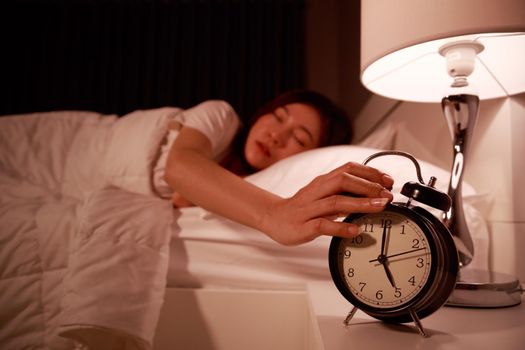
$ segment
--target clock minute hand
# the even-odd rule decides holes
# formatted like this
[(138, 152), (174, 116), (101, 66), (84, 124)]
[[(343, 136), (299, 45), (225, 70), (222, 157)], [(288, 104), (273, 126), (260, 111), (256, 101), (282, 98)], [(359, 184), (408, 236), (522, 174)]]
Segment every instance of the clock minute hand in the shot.
[[(403, 252), (390, 255), (384, 258), (389, 258), (398, 256), (411, 253), (414, 252), (427, 249), (428, 248), (423, 247), (423, 248), (414, 249), (412, 250)], [(379, 261), (379, 259), (378, 258), (368, 261), (370, 262)]]
[(380, 255), (383, 256), (385, 255), (385, 248), (386, 238), (387, 226), (385, 222), (383, 229), (382, 236), (381, 246), (381, 250)]

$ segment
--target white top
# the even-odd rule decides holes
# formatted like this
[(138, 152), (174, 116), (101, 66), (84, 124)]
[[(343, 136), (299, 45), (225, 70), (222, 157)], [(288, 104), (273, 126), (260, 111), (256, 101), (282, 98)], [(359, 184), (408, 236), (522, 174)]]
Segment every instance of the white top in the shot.
[(210, 100), (176, 114), (167, 126), (167, 134), (165, 140), (161, 146), (161, 152), (159, 158), (153, 170), (153, 176), (154, 186), (159, 195), (164, 198), (170, 198), (174, 192), (164, 180), (164, 175), (167, 158), (172, 145), (178, 134), (182, 126), (192, 128), (198, 130), (208, 138), (211, 143), (213, 160), (220, 161), (228, 151), (234, 137), (241, 126), (241, 122), (239, 117), (235, 111), (227, 102), (219, 100)]

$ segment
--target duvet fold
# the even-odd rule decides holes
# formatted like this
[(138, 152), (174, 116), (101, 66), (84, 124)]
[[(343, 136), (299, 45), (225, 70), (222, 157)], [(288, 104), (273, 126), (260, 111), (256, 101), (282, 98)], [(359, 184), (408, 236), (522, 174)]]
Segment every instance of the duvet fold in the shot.
[(93, 112), (63, 111), (0, 117), (0, 349), (72, 349), (76, 345), (85, 349), (150, 349), (165, 291), (173, 210), (169, 202), (158, 198), (152, 186), (151, 173), (166, 133), (166, 123), (177, 115), (180, 109), (168, 107), (144, 111), (136, 111), (122, 118)]
[(64, 292), (61, 304), (61, 319), (60, 334), (82, 343), (90, 349), (151, 349), (152, 342), (164, 295), (169, 256), (169, 246), (172, 222), (172, 208), (169, 202), (153, 197), (149, 197), (125, 191), (115, 187), (106, 187), (92, 193), (85, 203), (80, 218), (80, 226), (72, 238), (70, 244), (68, 268), (64, 282)]

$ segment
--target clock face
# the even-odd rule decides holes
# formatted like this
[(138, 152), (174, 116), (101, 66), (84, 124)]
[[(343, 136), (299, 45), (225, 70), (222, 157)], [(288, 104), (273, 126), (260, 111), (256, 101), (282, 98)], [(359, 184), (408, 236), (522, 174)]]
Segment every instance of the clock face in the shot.
[(360, 226), (360, 235), (353, 238), (341, 239), (335, 248), (337, 269), (339, 274), (339, 289), (343, 288), (353, 296), (355, 302), (377, 309), (396, 309), (416, 302), (418, 298), (426, 288), (433, 274), (432, 244), (420, 225), (410, 218), (396, 211), (386, 210), (380, 213), (368, 214), (356, 217), (350, 220)]

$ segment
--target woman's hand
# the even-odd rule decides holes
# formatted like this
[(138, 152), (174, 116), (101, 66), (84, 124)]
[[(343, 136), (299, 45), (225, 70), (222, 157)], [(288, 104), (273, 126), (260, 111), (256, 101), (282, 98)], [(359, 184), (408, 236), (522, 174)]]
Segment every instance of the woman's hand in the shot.
[(354, 163), (348, 163), (328, 173), (320, 176), (300, 190), (293, 197), (276, 201), (262, 217), (260, 227), (274, 240), (285, 245), (295, 245), (310, 241), (321, 235), (352, 237), (360, 234), (358, 226), (349, 223), (333, 221), (333, 218), (359, 212), (370, 213), (382, 211), (387, 203), (393, 200), (393, 196), (390, 190), (394, 182), (390, 176), (374, 168)]

